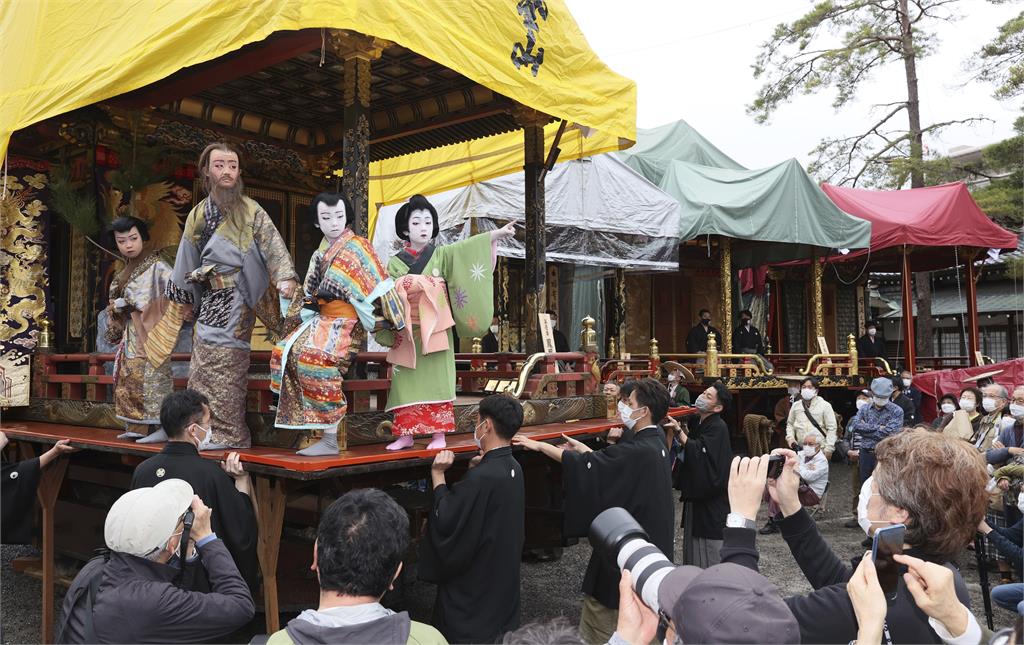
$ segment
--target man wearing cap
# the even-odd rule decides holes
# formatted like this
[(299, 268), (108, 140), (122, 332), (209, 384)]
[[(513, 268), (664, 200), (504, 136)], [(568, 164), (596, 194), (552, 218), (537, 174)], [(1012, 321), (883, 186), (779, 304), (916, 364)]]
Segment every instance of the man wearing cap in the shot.
[(866, 481), (873, 471), (876, 463), (874, 450), (877, 443), (902, 429), (903, 425), (903, 410), (890, 400), (894, 390), (892, 379), (885, 377), (878, 377), (871, 382), (872, 403), (859, 409), (847, 427), (861, 438), (858, 460), (861, 481)]
[[(223, 543), (211, 529), (211, 512), (188, 483), (178, 479), (168, 479), (153, 487), (135, 489), (124, 494), (113, 504), (106, 518), (103, 536), (110, 556), (94, 558), (79, 572), (65, 596), (62, 621), (58, 625), (56, 643), (183, 643), (206, 642), (237, 630), (253, 618), (255, 609), (251, 594)], [(178, 556), (183, 539), (187, 560), (200, 556), (211, 586), (211, 592), (190, 591), (180, 587), (182, 564)]]
[(866, 323), (865, 332), (857, 341), (858, 354), (860, 358), (880, 358), (885, 359), (885, 342), (879, 331), (878, 321), (872, 320)]
[(193, 390), (188, 389), (173, 392), (165, 397), (160, 410), (161, 425), (168, 435), (168, 442), (160, 453), (147, 459), (136, 467), (131, 482), (131, 489), (152, 486), (171, 478), (185, 480), (213, 509), (212, 527), (219, 534), (251, 590), (258, 588), (257, 527), (255, 510), (251, 494), (251, 479), (242, 467), (237, 453), (230, 453), (223, 463), (201, 457), (199, 451), (204, 436), (210, 432), (210, 410), (206, 396)]

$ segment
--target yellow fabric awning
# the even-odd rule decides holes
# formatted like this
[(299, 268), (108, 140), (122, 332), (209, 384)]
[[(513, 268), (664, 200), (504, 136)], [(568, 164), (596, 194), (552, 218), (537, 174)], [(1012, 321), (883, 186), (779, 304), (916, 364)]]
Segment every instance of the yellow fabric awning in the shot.
[[(535, 48), (544, 47), (544, 59), (535, 77), (528, 65), (517, 68), (512, 64), (513, 46), (529, 44), (520, 7), (541, 5), (535, 0), (221, 0), (26, 0), (0, 3), (0, 60), (4, 61), (0, 82), (0, 159), (6, 152), (11, 134), (34, 123), (147, 86), (184, 68), (215, 59), (279, 31), (321, 27), (349, 29), (395, 42), (518, 102), (551, 115), (595, 129), (626, 146), (635, 139), (636, 86), (633, 82), (611, 71), (593, 54), (563, 0), (546, 0), (547, 17), (536, 14)], [(474, 161), (475, 167), (494, 167), (495, 158)]]

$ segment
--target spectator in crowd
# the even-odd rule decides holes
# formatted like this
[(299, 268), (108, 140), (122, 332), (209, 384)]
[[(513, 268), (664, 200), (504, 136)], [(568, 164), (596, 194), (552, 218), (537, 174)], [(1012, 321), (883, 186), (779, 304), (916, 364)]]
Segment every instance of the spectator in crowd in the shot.
[[(254, 616), (255, 607), (249, 590), (224, 544), (211, 529), (211, 512), (186, 481), (166, 479), (153, 487), (137, 488), (122, 495), (112, 506), (106, 517), (104, 535), (109, 556), (91, 559), (74, 579), (66, 594), (56, 639), (57, 643), (185, 643), (208, 642), (242, 627)], [(183, 540), (188, 559), (197, 552), (205, 568), (211, 589), (209, 593), (184, 589), (177, 585), (183, 566), (178, 558)]]
[(1008, 403), (1009, 393), (1005, 387), (997, 383), (991, 383), (982, 388), (982, 415), (975, 434), (971, 439), (976, 449), (983, 453), (987, 452), (1001, 431), (1003, 413)]
[(684, 530), (683, 563), (706, 568), (719, 563), (723, 528), (728, 510), (728, 465), (732, 458), (729, 430), (722, 416), (733, 402), (731, 394), (723, 382), (717, 381), (703, 392), (694, 403), (699, 415), (692, 417), (688, 433), (680, 432), (678, 437), (682, 450), (674, 471), (674, 485), (680, 492), (684, 507), (682, 525)]
[(734, 353), (753, 354), (764, 355), (764, 344), (760, 330), (752, 324), (752, 314), (750, 310), (746, 309), (740, 312), (740, 323), (733, 332), (733, 340), (732, 345)]
[(686, 343), (687, 353), (696, 354), (704, 354), (707, 350), (707, 338), (709, 334), (714, 333), (719, 350), (721, 351), (723, 347), (724, 338), (719, 330), (711, 325), (711, 311), (702, 308), (699, 312), (699, 323), (688, 332)]
[(473, 441), (480, 447), (480, 453), (462, 479), (449, 487), (444, 474), (454, 461), (454, 453), (445, 449), (435, 457), (431, 471), (433, 502), (425, 539), (420, 543), (419, 578), (439, 585), (431, 621), (451, 643), (493, 643), (506, 632), (519, 626), (520, 610), (520, 562), (524, 543), (525, 493), (523, 471), (513, 456), (510, 441), (522, 425), (523, 409), (518, 399), (505, 395), (492, 395), (480, 400)]
[(871, 320), (865, 324), (865, 333), (857, 340), (858, 358), (877, 358), (886, 359), (885, 344), (885, 340), (879, 332), (880, 328), (877, 321)]
[(943, 433), (971, 442), (979, 436), (981, 420), (985, 417), (980, 413), (983, 396), (978, 388), (971, 386), (961, 390), (957, 410), (951, 415), (950, 419), (941, 425)]
[[(593, 518), (609, 507), (621, 507), (629, 511), (663, 553), (673, 553), (673, 524), (674, 506), (671, 494), (671, 480), (664, 437), (656, 422), (664, 418), (668, 408), (668, 394), (665, 386), (653, 378), (638, 380), (630, 396), (630, 415), (637, 420), (635, 434), (599, 451), (593, 451), (580, 442), (570, 441), (567, 448), (539, 442), (517, 434), (512, 443), (543, 454), (562, 463), (564, 492), (564, 531), (567, 536), (587, 536)], [(591, 556), (583, 582), (584, 599), (579, 632), (585, 641), (595, 645), (607, 642), (615, 631), (618, 611), (620, 572), (614, 561), (594, 552)], [(724, 439), (728, 446), (727, 431)]]
[(160, 411), (161, 426), (168, 436), (168, 441), (160, 453), (145, 460), (136, 467), (130, 485), (132, 489), (154, 486), (165, 479), (176, 478), (188, 482), (197, 495), (214, 509), (212, 521), (213, 531), (221, 537), (243, 577), (254, 592), (258, 588), (257, 535), (257, 521), (250, 476), (242, 467), (238, 453), (232, 452), (220, 463), (200, 456), (199, 447), (211, 431), (210, 410), (206, 396), (194, 390), (186, 389), (170, 393), (163, 399)]
[(912, 427), (917, 424), (916, 410), (913, 402), (905, 393), (902, 379), (893, 376), (892, 381), (893, 389), (892, 400), (903, 412), (902, 427)]
[(689, 391), (683, 383), (683, 375), (682, 366), (678, 363), (671, 361), (667, 361), (661, 365), (667, 372), (668, 391), (670, 400), (670, 407), (677, 407), (688, 406), (692, 403)]
[[(0, 464), (0, 497), (0, 510), (0, 544), (27, 544), (31, 542), (34, 524), (34, 508), (39, 480), (42, 470), (59, 458), (75, 451), (69, 444), (69, 439), (60, 439), (48, 450), (38, 457), (17, 462)], [(5, 433), (0, 430), (0, 453), (6, 447), (9, 441)]]
[(986, 453), (986, 460), (991, 464), (998, 466), (1002, 465), (1014, 458), (1024, 456), (1024, 385), (1015, 388), (1008, 409), (1008, 414), (1004, 416), (1001, 430), (997, 439), (993, 441), (992, 446)]
[(921, 412), (922, 392), (913, 385), (913, 372), (905, 367), (902, 368), (900, 377), (903, 394), (909, 398), (913, 404), (914, 415), (915, 423), (921, 421)]
[[(808, 433), (803, 439), (801, 451), (797, 455), (798, 464), (797, 471), (800, 478), (799, 492), (800, 500), (804, 507), (809, 507), (818, 505), (828, 485), (829, 467), (829, 461), (825, 456), (821, 448), (821, 437), (816, 433)], [(768, 504), (768, 523), (758, 532), (764, 535), (775, 533), (779, 530), (778, 526), (782, 519), (781, 511), (778, 504), (770, 496), (766, 488), (763, 498)]]
[(933, 430), (941, 430), (952, 418), (953, 413), (959, 409), (957, 404), (958, 400), (954, 394), (946, 393), (939, 398), (938, 405), (938, 413), (932, 424)]
[(797, 451), (806, 434), (815, 433), (822, 438), (822, 446), (825, 458), (830, 459), (833, 452), (837, 436), (837, 427), (836, 416), (831, 404), (819, 395), (819, 382), (814, 376), (808, 376), (801, 381), (800, 400), (792, 405), (786, 425), (786, 445)]
[(396, 613), (379, 603), (401, 573), (403, 557), (409, 545), (409, 520), (405, 510), (387, 494), (376, 488), (351, 490), (333, 502), (321, 518), (313, 551), (312, 571), (316, 573), (321, 590), (318, 609), (307, 609), (268, 639), (268, 645), (353, 643), (374, 643), (394, 645), (439, 645), (447, 642), (434, 627), (411, 620), (407, 612)]
[[(894, 560), (908, 569), (903, 577), (915, 604), (928, 618), (928, 624), (944, 643), (983, 643), (987, 641), (977, 619), (958, 597), (953, 573), (949, 568), (906, 555), (895, 555)], [(847, 592), (850, 598), (858, 624), (857, 645), (873, 645), (882, 641), (886, 631), (886, 618), (888, 603), (878, 580), (877, 573), (870, 553), (866, 553), (847, 584)]]
[[(1024, 578), (1024, 554), (1022, 554), (1022, 542), (1024, 542), (1024, 518), (1012, 526), (1006, 527), (992, 527), (984, 520), (979, 524), (978, 531), (984, 535), (986, 540), (992, 543), (998, 552), (1008, 560), (1019, 580)], [(1024, 583), (1018, 582), (1009, 582), (996, 586), (991, 593), (992, 599), (998, 605), (1011, 611), (1016, 611), (1024, 616)], [(1016, 504), (1020, 513), (1024, 515), (1024, 491), (1020, 491), (1017, 496)], [(1019, 467), (1024, 470), (1024, 465)]]
[(878, 377), (871, 382), (872, 404), (861, 408), (850, 422), (847, 428), (860, 436), (858, 460), (861, 482), (865, 481), (870, 477), (875, 466), (875, 447), (878, 443), (902, 428), (903, 410), (891, 401), (893, 386), (891, 379), (884, 377)]
[(498, 316), (493, 316), (488, 331), (481, 339), (481, 353), (497, 353), (499, 350), (498, 336), (500, 328), (500, 321)]
[[(917, 560), (939, 564), (950, 572), (957, 599), (970, 609), (970, 596), (961, 575), (951, 561), (971, 539), (985, 512), (987, 474), (983, 463), (972, 449), (959, 440), (934, 432), (906, 431), (887, 438), (877, 445), (877, 467), (862, 487), (858, 520), (869, 537), (878, 528), (894, 524), (906, 525), (903, 563), (913, 570)], [(779, 503), (784, 517), (780, 524), (782, 536), (814, 591), (807, 595), (788, 598), (786, 602), (800, 624), (802, 643), (849, 643), (857, 637), (858, 624), (847, 584), (853, 577), (861, 558), (854, 559), (851, 566), (845, 565), (827, 544), (799, 500), (798, 457), (788, 450), (775, 450), (787, 459), (780, 479), (767, 481), (771, 496)], [(734, 463), (729, 489), (732, 512), (742, 518), (729, 523), (722, 552), (723, 560), (757, 568), (756, 532), (751, 527), (760, 503), (761, 489), (753, 490), (765, 482), (768, 460), (761, 458)], [(900, 577), (895, 600), (884, 609), (884, 619), (893, 643), (940, 643), (940, 634), (930, 621), (927, 609), (922, 613), (914, 583)], [(954, 637), (962, 636), (962, 623), (945, 625)]]
[(572, 351), (565, 335), (558, 327), (558, 316), (553, 310), (549, 310), (546, 312), (549, 316), (552, 324), (556, 353), (564, 353)]
[(552, 620), (545, 622), (538, 622), (530, 623), (505, 634), (501, 641), (502, 645), (586, 645), (579, 635), (579, 630), (562, 615)]
[[(857, 510), (861, 485), (859, 466), (859, 460), (861, 440), (861, 436), (852, 430), (852, 422), (855, 416), (847, 422), (845, 434), (849, 443), (849, 449), (847, 453), (847, 458), (850, 465), (851, 489), (853, 493), (851, 500), (851, 506), (852, 518), (843, 523), (845, 528), (858, 528), (857, 515)], [(855, 407), (857, 412), (872, 404), (872, 393), (868, 388), (859, 391), (855, 400)]]

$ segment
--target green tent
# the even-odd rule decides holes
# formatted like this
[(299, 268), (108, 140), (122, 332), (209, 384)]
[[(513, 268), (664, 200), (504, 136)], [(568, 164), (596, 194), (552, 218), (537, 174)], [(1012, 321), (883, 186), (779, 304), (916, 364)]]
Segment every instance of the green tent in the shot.
[(685, 241), (708, 235), (719, 235), (758, 243), (733, 245), (733, 265), (740, 268), (811, 257), (816, 250), (867, 248), (870, 242), (871, 223), (842, 212), (821, 190), (794, 158), (763, 169), (747, 170), (723, 153), (683, 120), (657, 127), (637, 130), (637, 144), (628, 150), (616, 153), (624, 162), (681, 203), (680, 239)]

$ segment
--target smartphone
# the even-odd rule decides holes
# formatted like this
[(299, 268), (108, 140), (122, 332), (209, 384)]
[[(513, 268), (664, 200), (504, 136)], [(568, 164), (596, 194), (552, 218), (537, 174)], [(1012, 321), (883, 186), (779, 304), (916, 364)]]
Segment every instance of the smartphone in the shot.
[(782, 455), (770, 455), (767, 476), (770, 479), (778, 479), (782, 474), (785, 464), (785, 457)]
[(872, 549), (872, 557), (880, 585), (887, 601), (895, 600), (898, 588), (899, 572), (899, 564), (894, 560), (893, 555), (902, 554), (906, 530), (906, 526), (901, 523), (876, 530), (873, 540)]

